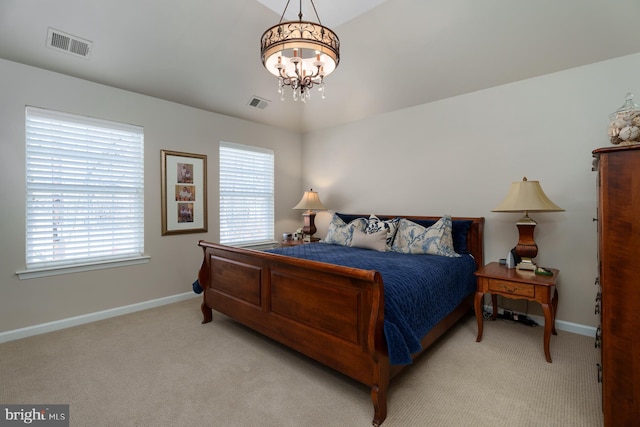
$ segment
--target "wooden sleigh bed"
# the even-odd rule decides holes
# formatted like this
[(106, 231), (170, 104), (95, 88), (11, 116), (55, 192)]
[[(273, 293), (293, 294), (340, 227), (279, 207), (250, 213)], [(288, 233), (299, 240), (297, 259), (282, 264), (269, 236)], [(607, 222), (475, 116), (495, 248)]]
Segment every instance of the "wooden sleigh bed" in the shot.
[[(374, 269), (366, 270), (266, 252), (226, 246), (204, 241), (199, 241), (205, 256), (197, 277), (203, 290), (203, 301), (201, 307), (205, 323), (212, 322), (212, 309), (224, 314), (244, 325), (289, 347), (370, 387), (374, 410), (373, 425), (379, 426), (387, 417), (387, 393), (390, 379), (406, 365), (391, 364), (384, 330), (385, 308), (384, 277)], [(413, 359), (473, 309), (473, 291), (421, 338), (420, 342), (422, 350), (409, 355)], [(452, 217), (454, 225), (457, 221), (469, 223), (466, 233), (466, 250), (475, 259), (474, 271), (483, 264), (483, 233), (484, 217)], [(405, 217), (409, 220), (436, 221), (439, 217)], [(378, 215), (381, 220), (396, 217)]]

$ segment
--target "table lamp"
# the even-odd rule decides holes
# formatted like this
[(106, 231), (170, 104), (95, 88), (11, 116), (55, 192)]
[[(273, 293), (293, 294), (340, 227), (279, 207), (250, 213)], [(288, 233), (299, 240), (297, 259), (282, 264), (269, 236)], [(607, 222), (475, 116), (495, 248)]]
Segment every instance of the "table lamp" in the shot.
[(300, 201), (293, 209), (306, 210), (302, 215), (304, 219), (304, 225), (302, 229), (304, 236), (303, 241), (311, 241), (313, 235), (317, 230), (314, 223), (316, 213), (312, 210), (324, 210), (326, 209), (321, 202), (317, 193), (311, 189), (309, 191), (305, 191)]
[(519, 239), (515, 249), (515, 254), (521, 259), (515, 268), (527, 270), (536, 270), (536, 265), (531, 260), (537, 256), (538, 248), (534, 239), (534, 230), (537, 223), (527, 215), (530, 212), (559, 212), (564, 210), (553, 203), (546, 195), (542, 189), (538, 181), (528, 181), (525, 176), (521, 182), (513, 182), (506, 197), (492, 212), (524, 212), (524, 215), (516, 224), (519, 231)]

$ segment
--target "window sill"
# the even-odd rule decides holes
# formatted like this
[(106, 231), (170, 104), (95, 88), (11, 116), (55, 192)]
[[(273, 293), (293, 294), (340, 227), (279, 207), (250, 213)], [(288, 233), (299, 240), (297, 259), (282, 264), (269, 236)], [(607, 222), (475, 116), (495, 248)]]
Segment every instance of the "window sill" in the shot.
[(50, 276), (66, 274), (111, 268), (121, 267), (134, 265), (145, 264), (149, 262), (151, 256), (140, 256), (138, 257), (116, 260), (97, 262), (82, 264), (77, 264), (68, 266), (54, 267), (48, 267), (18, 271), (16, 274), (20, 280), (46, 277)]
[(236, 247), (248, 249), (259, 250), (265, 250), (274, 248), (279, 246), (279, 242), (273, 241), (269, 241), (265, 242), (251, 243), (240, 244), (230, 245)]

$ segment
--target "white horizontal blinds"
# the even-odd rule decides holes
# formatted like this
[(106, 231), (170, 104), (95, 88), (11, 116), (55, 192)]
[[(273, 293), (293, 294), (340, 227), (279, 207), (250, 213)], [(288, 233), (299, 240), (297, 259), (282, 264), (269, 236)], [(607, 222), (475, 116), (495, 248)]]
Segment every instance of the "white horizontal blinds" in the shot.
[(26, 107), (26, 269), (82, 264), (143, 255), (144, 247), (144, 144), (143, 127), (111, 122), (32, 107)]
[(219, 151), (220, 173), (219, 185), (220, 199), (220, 243), (231, 245), (242, 245), (266, 242), (272, 242), (274, 238), (274, 155), (272, 150), (229, 143), (221, 142)]

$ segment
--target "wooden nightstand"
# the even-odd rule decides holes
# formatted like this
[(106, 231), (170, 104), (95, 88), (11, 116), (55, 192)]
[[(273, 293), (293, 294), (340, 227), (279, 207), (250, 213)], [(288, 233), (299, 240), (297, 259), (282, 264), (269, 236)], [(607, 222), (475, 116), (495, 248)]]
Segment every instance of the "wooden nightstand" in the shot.
[(305, 241), (301, 239), (299, 240), (282, 240), (280, 243), (282, 247), (294, 246), (302, 244), (319, 242), (322, 239), (318, 238), (311, 238), (311, 241)]
[(552, 363), (549, 347), (551, 333), (557, 335), (555, 328), (555, 319), (558, 301), (558, 295), (556, 286), (559, 270), (551, 268), (553, 276), (536, 275), (533, 271), (510, 269), (496, 262), (486, 265), (475, 273), (478, 279), (474, 305), (478, 327), (477, 343), (481, 341), (483, 332), (483, 312), (482, 301), (485, 293), (491, 293), (493, 313), (492, 311), (492, 321), (497, 318), (497, 295), (514, 299), (526, 299), (532, 301), (539, 302), (542, 306), (545, 321), (544, 332), (544, 350), (546, 361)]

